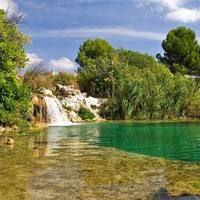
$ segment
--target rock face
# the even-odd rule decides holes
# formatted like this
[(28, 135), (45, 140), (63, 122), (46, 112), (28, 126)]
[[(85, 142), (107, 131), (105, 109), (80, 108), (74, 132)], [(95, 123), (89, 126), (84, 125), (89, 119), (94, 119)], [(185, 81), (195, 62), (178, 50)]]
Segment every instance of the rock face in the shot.
[(32, 96), (33, 114), (33, 121), (38, 123), (47, 123), (47, 105), (46, 105), (44, 97), (47, 96), (52, 96), (53, 98), (54, 94), (60, 101), (64, 109), (67, 114), (70, 121), (76, 123), (83, 122), (83, 120), (78, 116), (78, 112), (81, 107), (82, 107), (86, 108), (92, 112), (95, 116), (94, 120), (97, 121), (104, 120), (98, 115), (101, 106), (108, 100), (106, 99), (90, 97), (88, 97), (86, 93), (82, 93), (79, 89), (75, 89), (73, 85), (65, 86), (58, 84), (57, 84), (55, 88), (52, 91), (44, 88), (40, 88), (37, 93), (40, 93)]
[(39, 93), (45, 96), (52, 96), (53, 94), (54, 93), (50, 90), (45, 88), (40, 88), (38, 91)]
[(102, 105), (103, 104), (108, 100), (106, 99), (90, 97), (90, 95), (88, 98), (86, 93), (81, 93), (81, 91), (76, 89), (75, 90), (73, 85), (65, 86), (63, 86), (58, 84), (55, 89), (55, 93), (61, 100), (61, 102), (63, 106), (68, 114), (69, 118), (72, 122), (80, 122), (82, 121), (80, 117), (79, 117), (77, 113), (81, 107), (87, 108), (89, 110), (95, 115), (95, 119), (93, 120), (102, 120), (102, 119), (99, 115), (99, 110)]
[(31, 103), (32, 101), (32, 111), (33, 117), (32, 121), (42, 123), (46, 123), (47, 121), (47, 110), (46, 103), (42, 95), (33, 95), (32, 98)]

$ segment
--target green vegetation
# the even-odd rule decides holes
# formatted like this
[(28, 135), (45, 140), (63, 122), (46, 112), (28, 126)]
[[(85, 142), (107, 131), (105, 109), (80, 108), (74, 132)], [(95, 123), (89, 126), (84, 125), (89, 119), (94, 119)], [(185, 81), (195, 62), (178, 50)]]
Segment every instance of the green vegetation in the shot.
[[(192, 30), (185, 27), (179, 27), (169, 32), (166, 38), (162, 43), (165, 55), (157, 54), (158, 61), (150, 55), (124, 49), (115, 49), (106, 41), (101, 39), (89, 40), (85, 41), (80, 47), (76, 61), (79, 65), (77, 74), (74, 74), (62, 72), (55, 74), (50, 71), (45, 71), (41, 65), (34, 66), (22, 76), (21, 81), (17, 74), (17, 69), (25, 66), (27, 59), (23, 46), (29, 42), (30, 38), (24, 35), (19, 29), (14, 20), (10, 21), (5, 16), (4, 12), (0, 10), (0, 113), (0, 125), (4, 126), (18, 124), (24, 124), (22, 120), (27, 121), (30, 117), (28, 112), (30, 108), (29, 102), (30, 96), (30, 91), (37, 92), (39, 88), (43, 87), (50, 89), (56, 86), (56, 84), (67, 85), (73, 85), (92, 96), (99, 97), (108, 98), (107, 103), (101, 108), (101, 115), (106, 118), (111, 119), (169, 119), (187, 117), (200, 117), (200, 90), (199, 92), (200, 85), (199, 78), (195, 79), (184, 75), (194, 75), (198, 77), (200, 68), (200, 47), (197, 41), (195, 33)], [(84, 108), (80, 108), (79, 115), (82, 119), (93, 119), (95, 116), (88, 110)]]
[[(111, 119), (171, 119), (189, 116), (186, 112), (188, 107), (193, 104), (193, 98), (199, 88), (199, 81), (191, 78), (185, 77), (176, 71), (174, 74), (170, 72), (171, 68), (158, 62), (152, 57), (146, 54), (123, 49), (113, 49), (110, 44), (103, 40), (97, 39), (92, 41), (88, 40), (81, 46), (76, 60), (80, 65), (78, 73), (80, 88), (90, 95), (100, 97), (108, 97), (108, 103), (102, 108), (101, 112), (102, 116)], [(176, 65), (183, 65), (182, 61), (177, 60)], [(185, 27), (186, 33), (183, 33), (183, 39), (187, 36), (187, 30)], [(177, 44), (173, 43), (171, 48)], [(199, 61), (194, 59), (194, 63)], [(183, 27), (179, 29), (182, 31)], [(190, 110), (190, 117), (192, 117)], [(184, 66), (187, 67), (189, 70), (189, 66)]]
[(172, 73), (181, 72), (179, 73), (186, 74), (191, 74), (196, 75), (200, 73), (200, 46), (197, 39), (195, 34), (192, 30), (185, 27), (178, 27), (178, 28), (171, 30), (167, 35), (166, 40), (162, 41), (162, 45), (164, 52), (165, 52), (163, 58), (159, 53), (157, 56), (158, 59), (169, 67)]
[(96, 117), (95, 116), (89, 109), (82, 107), (81, 106), (78, 112), (79, 117), (81, 117), (81, 119), (86, 120), (92, 120)]
[(29, 111), (29, 99), (30, 95), (29, 91), (22, 83), (18, 77), (16, 71), (20, 67), (24, 67), (25, 63), (27, 60), (25, 52), (23, 46), (30, 41), (30, 38), (26, 36), (21, 32), (19, 30), (14, 20), (9, 21), (6, 17), (4, 12), (0, 9), (0, 125), (4, 126), (18, 124), (22, 120), (27, 120), (29, 116), (28, 109)]
[(77, 76), (74, 74), (69, 73), (65, 72), (61, 72), (57, 74), (54, 74), (50, 71), (46, 71), (44, 70), (42, 65), (40, 63), (39, 65), (33, 66), (32, 67), (30, 70), (26, 71), (22, 78), (23, 82), (31, 91), (36, 92), (37, 92), (39, 88), (43, 88), (51, 89), (57, 85), (55, 84), (68, 85), (73, 85), (76, 87), (74, 88), (79, 88), (79, 86), (77, 80)]

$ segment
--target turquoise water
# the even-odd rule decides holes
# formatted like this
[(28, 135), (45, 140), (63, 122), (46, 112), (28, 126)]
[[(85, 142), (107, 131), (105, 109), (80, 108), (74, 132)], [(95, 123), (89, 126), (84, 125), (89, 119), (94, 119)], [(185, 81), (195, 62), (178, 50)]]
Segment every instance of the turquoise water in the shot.
[(116, 122), (111, 122), (109, 123), (104, 123), (87, 125), (80, 127), (74, 127), (68, 128), (66, 134), (70, 136), (79, 135), (82, 140), (86, 140), (97, 145), (107, 147), (111, 147), (129, 152), (141, 154), (169, 159), (175, 160), (195, 162), (200, 162), (200, 123), (183, 122), (181, 123), (146, 123)]

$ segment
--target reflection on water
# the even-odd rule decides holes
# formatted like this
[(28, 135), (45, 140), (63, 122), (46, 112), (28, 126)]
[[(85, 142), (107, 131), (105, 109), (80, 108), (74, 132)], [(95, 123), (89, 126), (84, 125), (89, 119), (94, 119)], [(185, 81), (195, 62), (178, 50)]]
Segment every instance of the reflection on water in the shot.
[[(47, 200), (51, 199), (64, 200), (74, 200), (78, 199), (87, 200), (143, 200), (147, 199), (154, 200), (163, 198), (169, 199), (168, 194), (174, 195), (189, 194), (200, 194), (200, 164), (194, 161), (199, 161), (199, 141), (198, 124), (154, 124), (110, 123), (103, 123), (99, 124), (94, 124), (70, 127), (52, 127), (44, 131), (26, 136), (14, 136), (16, 142), (12, 149), (0, 142), (0, 200)], [(183, 162), (178, 160), (192, 161), (194, 162)]]

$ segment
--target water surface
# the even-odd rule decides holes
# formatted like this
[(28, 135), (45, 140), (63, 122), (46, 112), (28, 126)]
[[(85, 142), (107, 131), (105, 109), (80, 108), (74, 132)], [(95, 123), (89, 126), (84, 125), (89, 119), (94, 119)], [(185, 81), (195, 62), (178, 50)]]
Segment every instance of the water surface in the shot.
[(191, 194), (200, 194), (200, 123), (156, 123), (106, 122), (104, 123), (67, 127), (49, 127), (47, 130), (36, 133), (27, 134), (26, 136), (18, 135), (11, 135), (15, 140), (15, 145), (8, 146), (0, 142), (0, 200), (54, 200), (74, 200), (78, 199), (89, 200), (147, 200), (156, 200), (159, 193), (164, 189), (169, 191), (172, 195)]

